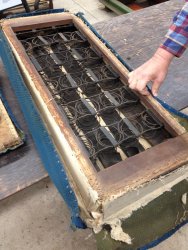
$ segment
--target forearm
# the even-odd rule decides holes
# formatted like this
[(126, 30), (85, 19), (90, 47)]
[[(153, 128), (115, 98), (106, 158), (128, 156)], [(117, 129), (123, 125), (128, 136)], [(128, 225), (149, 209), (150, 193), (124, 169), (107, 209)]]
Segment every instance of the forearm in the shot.
[(182, 55), (188, 44), (188, 0), (186, 0), (186, 4), (184, 5), (182, 9), (176, 16), (173, 23), (170, 27), (164, 42), (151, 58), (137, 69), (133, 71), (129, 74), (129, 86), (130, 88), (139, 92), (144, 95), (149, 95), (148, 88), (147, 90), (146, 85), (150, 82), (152, 82), (152, 92), (154, 96), (156, 96), (160, 87), (164, 80), (167, 74), (169, 66), (174, 56), (178, 57)]
[(162, 48), (158, 48), (154, 55), (153, 56), (154, 59), (161, 62), (162, 61), (168, 65), (169, 65), (174, 57), (174, 55), (168, 51)]
[(164, 43), (159, 47), (167, 51), (177, 57), (180, 57), (183, 53), (188, 45), (188, 0), (186, 0), (186, 2), (182, 9), (181, 10), (175, 17), (173, 23), (170, 27), (167, 34), (166, 34)]

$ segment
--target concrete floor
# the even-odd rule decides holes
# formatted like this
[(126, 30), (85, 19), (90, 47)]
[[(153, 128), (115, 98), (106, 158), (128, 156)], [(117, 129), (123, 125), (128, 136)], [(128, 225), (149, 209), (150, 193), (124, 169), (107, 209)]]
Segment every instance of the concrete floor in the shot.
[(0, 203), (0, 250), (71, 250), (75, 249), (80, 250), (97, 250), (94, 237), (91, 230), (88, 229), (84, 230), (79, 230), (73, 231), (70, 226), (70, 217), (68, 209), (54, 186), (47, 177), (46, 179), (8, 198)]
[[(0, 202), (0, 250), (74, 250), (95, 250), (97, 249), (94, 235), (90, 229), (73, 231), (70, 226), (70, 217), (69, 212), (64, 202), (54, 186), (48, 178)], [(102, 5), (96, 0), (89, 1), (87, 0), (54, 0), (54, 7), (57, 8), (65, 7), (73, 12), (81, 11), (85, 13), (86, 18), (92, 23), (109, 19), (115, 16), (114, 13), (106, 11)], [(170, 238), (153, 249), (158, 250), (187, 250), (188, 225), (186, 225)]]
[(116, 14), (110, 11), (103, 7), (105, 6), (98, 1), (100, 0), (91, 0), (93, 1), (85, 0), (53, 0), (54, 6), (54, 8), (64, 8), (72, 12), (73, 13), (81, 12), (85, 14), (85, 16), (90, 23), (95, 23), (99, 21), (102, 21), (110, 19), (113, 17), (117, 16)]

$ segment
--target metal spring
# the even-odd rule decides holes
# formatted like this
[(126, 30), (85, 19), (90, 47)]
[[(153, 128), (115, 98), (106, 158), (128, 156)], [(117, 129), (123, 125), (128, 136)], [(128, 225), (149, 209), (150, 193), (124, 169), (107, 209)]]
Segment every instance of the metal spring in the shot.
[(84, 36), (72, 26), (58, 26), (39, 30), (35, 30), (24, 32), (19, 32), (18, 37), (35, 67), (41, 76), (56, 102), (65, 114), (73, 130), (85, 147), (90, 158), (97, 170), (101, 169), (100, 164), (105, 168), (110, 166), (122, 160), (122, 155), (129, 157), (142, 151), (146, 148), (140, 143), (140, 139), (146, 140), (148, 144), (156, 145), (171, 136), (164, 130), (163, 126), (153, 114), (143, 106), (138, 98), (121, 80), (118, 74), (108, 65), (103, 60), (100, 54), (94, 49), (90, 45)]

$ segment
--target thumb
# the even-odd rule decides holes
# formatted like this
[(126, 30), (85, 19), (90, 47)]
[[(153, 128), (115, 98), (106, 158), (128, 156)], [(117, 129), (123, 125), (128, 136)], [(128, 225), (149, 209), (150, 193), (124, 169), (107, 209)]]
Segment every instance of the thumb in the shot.
[(162, 83), (162, 81), (155, 80), (152, 85), (152, 92), (153, 96), (157, 96), (158, 94), (159, 89)]

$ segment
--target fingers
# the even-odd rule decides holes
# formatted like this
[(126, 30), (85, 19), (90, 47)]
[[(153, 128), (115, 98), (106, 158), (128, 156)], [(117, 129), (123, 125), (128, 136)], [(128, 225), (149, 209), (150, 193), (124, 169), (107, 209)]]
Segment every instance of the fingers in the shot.
[(146, 87), (149, 82), (152, 82), (152, 95), (157, 96), (160, 87), (166, 76), (168, 69), (169, 63), (167, 63), (165, 59), (161, 60), (161, 57), (159, 57), (153, 56), (153, 57), (149, 59), (149, 60), (129, 74), (129, 87), (134, 90), (140, 92), (141, 94), (148, 95), (149, 93)]
[(150, 95), (149, 91), (148, 91), (147, 87), (144, 87), (146, 88), (141, 91), (139, 91), (141, 94), (146, 96)]
[(159, 89), (162, 83), (162, 81), (158, 81), (156, 79), (153, 83), (152, 88), (152, 92), (153, 96), (157, 96), (158, 94)]
[(129, 87), (134, 90), (138, 91), (140, 94), (144, 95), (148, 95), (150, 94), (147, 89), (146, 86), (148, 82), (147, 79), (137, 80), (139, 79), (135, 76), (137, 75), (133, 73), (135, 72), (131, 72), (129, 75)]

